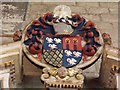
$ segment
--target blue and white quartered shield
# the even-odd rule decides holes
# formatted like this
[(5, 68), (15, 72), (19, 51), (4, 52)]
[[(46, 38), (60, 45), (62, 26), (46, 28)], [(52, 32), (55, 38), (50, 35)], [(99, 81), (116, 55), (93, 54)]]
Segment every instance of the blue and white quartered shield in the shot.
[(54, 66), (60, 67), (62, 66), (67, 67), (71, 67), (76, 65), (80, 62), (82, 58), (82, 54), (81, 41), (80, 42), (81, 38), (79, 37), (70, 37), (72, 36), (67, 37), (63, 37), (49, 36), (50, 37), (46, 36), (44, 38), (44, 43), (43, 48), (44, 46), (43, 50), (44, 48), (43, 52), (43, 56), (45, 60), (45, 61)]

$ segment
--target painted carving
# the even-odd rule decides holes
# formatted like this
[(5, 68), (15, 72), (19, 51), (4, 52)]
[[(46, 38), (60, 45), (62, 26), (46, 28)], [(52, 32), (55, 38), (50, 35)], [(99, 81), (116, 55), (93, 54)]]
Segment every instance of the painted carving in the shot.
[[(34, 62), (39, 65), (44, 67), (43, 72), (44, 72), (41, 77), (41, 78), (45, 83), (47, 87), (47, 85), (49, 86), (53, 85), (59, 86), (63, 85), (64, 88), (66, 84), (67, 85), (71, 87), (82, 87), (82, 86), (84, 82), (84, 77), (81, 72), (81, 69), (86, 67), (90, 65), (98, 59), (102, 52), (103, 44), (101, 34), (93, 22), (84, 18), (78, 14), (72, 13), (69, 7), (62, 5), (55, 7), (54, 13), (47, 13), (42, 16), (37, 20), (33, 21), (26, 29), (26, 31), (24, 37), (24, 45), (23, 47), (25, 52), (28, 51), (27, 54), (29, 58)], [(36, 61), (35, 55), (42, 57), (43, 58), (38, 58), (43, 60), (43, 62), (40, 61), (42, 60)], [(28, 55), (32, 55), (32, 57), (31, 57)]]

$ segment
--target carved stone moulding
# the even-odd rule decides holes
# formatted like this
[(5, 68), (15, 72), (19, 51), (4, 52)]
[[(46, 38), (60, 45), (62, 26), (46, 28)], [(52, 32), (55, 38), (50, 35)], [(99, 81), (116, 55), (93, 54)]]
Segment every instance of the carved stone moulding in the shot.
[(84, 76), (82, 74), (82, 70), (80, 69), (76, 69), (70, 68), (68, 69), (64, 67), (60, 67), (62, 68), (52, 68), (50, 69), (44, 68), (43, 71), (44, 74), (42, 74), (41, 79), (43, 80), (46, 87), (51, 87), (66, 88), (83, 88), (84, 80)]

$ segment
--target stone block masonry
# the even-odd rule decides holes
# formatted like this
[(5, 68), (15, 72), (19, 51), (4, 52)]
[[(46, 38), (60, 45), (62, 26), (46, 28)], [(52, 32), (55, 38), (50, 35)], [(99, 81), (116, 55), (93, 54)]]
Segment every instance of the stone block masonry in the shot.
[(27, 8), (27, 3), (23, 2), (25, 3), (21, 2), (17, 3), (19, 2), (2, 2), (1, 6), (2, 8), (1, 7), (2, 11), (1, 13), (2, 17), (2, 34), (13, 34), (14, 31), (15, 33), (16, 28), (19, 29), (21, 28), (21, 23), (22, 25), (23, 21), (25, 21), (26, 10)]

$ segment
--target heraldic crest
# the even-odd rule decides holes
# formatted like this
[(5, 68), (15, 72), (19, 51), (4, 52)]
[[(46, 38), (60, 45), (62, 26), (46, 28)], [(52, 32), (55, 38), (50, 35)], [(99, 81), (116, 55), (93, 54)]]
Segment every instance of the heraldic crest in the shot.
[[(52, 12), (48, 12), (41, 16), (37, 19), (31, 22), (25, 29), (23, 41), (24, 43), (23, 47), (24, 51), (27, 55), (34, 63), (44, 67), (43, 72), (46, 74), (42, 74), (41, 79), (47, 83), (47, 85), (54, 85), (57, 80), (61, 83), (65, 80), (66, 80), (64, 84), (67, 85), (70, 80), (71, 85), (76, 85), (75, 88), (78, 84), (78, 86), (82, 84), (84, 79), (83, 75), (81, 73), (81, 69), (83, 69), (94, 63), (100, 56), (102, 51), (103, 45), (103, 43), (100, 32), (96, 26), (92, 21), (86, 19), (78, 14), (74, 13), (71, 13), (71, 11), (69, 7), (64, 5), (60, 5), (55, 8), (53, 14)], [(75, 76), (73, 80), (72, 81), (71, 77)], [(54, 80), (50, 81), (54, 76)], [(56, 83), (56, 85), (60, 85), (58, 84)], [(78, 83), (80, 82), (81, 84)]]

